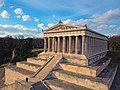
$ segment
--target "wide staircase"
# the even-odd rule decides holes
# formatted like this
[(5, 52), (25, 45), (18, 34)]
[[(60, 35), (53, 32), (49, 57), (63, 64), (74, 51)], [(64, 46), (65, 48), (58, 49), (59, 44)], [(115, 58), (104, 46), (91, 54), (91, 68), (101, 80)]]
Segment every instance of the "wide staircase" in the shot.
[[(16, 66), (12, 65), (9, 66), (5, 68), (5, 82), (6, 86), (10, 86), (10, 85), (15, 83), (15, 80), (18, 80), (23, 81), (23, 86), (27, 83), (31, 86), (29, 87), (35, 88), (37, 88), (33, 90), (110, 90), (113, 80), (117, 71), (117, 67), (119, 67), (115, 64), (111, 64), (111, 58), (107, 57), (107, 56), (88, 66), (86, 64), (86, 60), (82, 60), (81, 61), (80, 56), (75, 56), (57, 53), (58, 54), (48, 53), (41, 53), (36, 57), (32, 58), (28, 58), (27, 61), (17, 62)], [(0, 89), (1, 90), (13, 90), (11, 89)], [(44, 88), (40, 86), (41, 82), (44, 87)], [(30, 89), (24, 89), (27, 90), (32, 90)], [(28, 81), (25, 79), (28, 78)], [(36, 85), (37, 82), (37, 87)], [(12, 89), (15, 90), (17, 89)]]
[(96, 62), (91, 65), (88, 66), (82, 65), (83, 61), (81, 64), (80, 60), (75, 60), (78, 58), (75, 58), (75, 59), (69, 56), (69, 57), (64, 56), (63, 60), (59, 63), (56, 66), (52, 71), (52, 75), (48, 75), (43, 81), (46, 86), (51, 90), (110, 90), (111, 85), (115, 76), (117, 69), (117, 65), (115, 64), (110, 64), (111, 58), (105, 57)]
[(27, 61), (17, 62), (16, 65), (11, 65), (6, 67), (5, 70), (5, 84), (8, 85), (15, 83), (15, 80), (26, 80), (24, 79), (32, 77), (35, 73), (36, 71), (37, 73), (37, 70), (45, 64), (48, 60), (54, 56), (53, 53), (42, 53), (41, 55), (40, 53), (37, 57), (27, 58)]

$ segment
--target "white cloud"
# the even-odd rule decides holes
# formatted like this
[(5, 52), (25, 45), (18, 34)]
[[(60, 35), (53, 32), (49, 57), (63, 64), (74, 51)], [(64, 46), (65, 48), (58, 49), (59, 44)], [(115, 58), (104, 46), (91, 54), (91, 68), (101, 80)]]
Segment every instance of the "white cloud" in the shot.
[(5, 10), (3, 10), (0, 15), (2, 18), (9, 18), (9, 13)]
[(41, 29), (45, 29), (47, 28), (43, 25), (45, 24), (40, 23), (42, 24), (37, 24), (37, 27)]
[(6, 25), (0, 24), (0, 36), (3, 37), (9, 35), (15, 36), (22, 35), (26, 37), (35, 37), (33, 36), (37, 37), (41, 37), (42, 34), (35, 28), (28, 28), (24, 26), (19, 24), (14, 25), (10, 25), (4, 24)]
[(83, 19), (75, 20), (69, 19), (62, 21), (67, 24), (78, 25), (78, 26), (81, 25), (88, 24), (86, 25), (91, 26), (99, 24), (103, 24), (104, 23), (105, 24), (110, 23), (116, 20), (120, 20), (120, 9), (112, 9), (114, 10), (109, 10), (102, 14), (96, 14), (92, 15), (92, 17), (88, 19)]
[(31, 19), (29, 15), (23, 15), (22, 17), (23, 21), (30, 21), (30, 19)]
[(87, 24), (88, 28), (95, 30), (102, 30), (107, 31), (105, 30), (109, 31), (110, 30), (115, 31), (117, 31), (115, 30), (120, 31), (120, 27), (116, 25), (110, 24), (112, 25), (98, 23), (96, 22), (92, 19), (82, 19), (78, 20), (66, 19), (68, 20), (64, 20), (63, 23), (68, 24), (74, 25), (77, 26), (82, 26), (86, 24)]
[(68, 19), (64, 21), (63, 22), (63, 23), (68, 24), (73, 24), (73, 20), (72, 19)]
[(92, 15), (92, 17), (88, 19), (81, 19), (77, 20), (67, 19), (63, 21), (63, 23), (68, 24), (76, 25), (77, 26), (81, 26), (82, 24), (82, 26), (86, 24), (87, 24), (88, 27), (91, 28), (99, 30), (106, 30), (104, 29), (111, 30), (119, 30), (119, 28), (114, 26), (115, 25), (112, 25), (108, 26), (110, 25), (106, 26), (109, 22), (109, 24), (116, 20), (116, 21), (119, 20), (120, 20), (120, 9), (112, 9), (114, 10), (109, 10), (102, 14), (96, 14)]
[(113, 25), (113, 21), (115, 24), (115, 20), (118, 21), (116, 20), (120, 20), (120, 9), (112, 9), (114, 10), (109, 10), (102, 14), (94, 14), (91, 18), (87, 19), (81, 19), (77, 20), (67, 19), (63, 21), (63, 23), (68, 24), (70, 24), (78, 26), (82, 26), (86, 24), (87, 24), (88, 28), (90, 28), (96, 30), (120, 30), (120, 27), (116, 25)]
[(20, 18), (21, 18), (21, 15), (19, 15), (15, 17)]
[(55, 24), (50, 23), (49, 25), (48, 23), (48, 27), (51, 27), (55, 25)]
[(5, 28), (9, 28), (13, 29), (22, 30), (23, 31), (24, 30), (37, 31), (37, 29), (28, 28), (22, 25), (18, 24), (14, 25), (12, 25), (4, 24), (6, 25), (0, 24), (0, 27)]
[(23, 10), (20, 8), (16, 8), (14, 11), (15, 14), (19, 14), (22, 15), (23, 14)]
[(112, 32), (114, 33), (110, 33), (104, 34), (109, 37), (113, 36), (120, 35), (120, 34), (116, 33), (118, 32)]
[(95, 24), (94, 23), (92, 19), (81, 19), (77, 20), (67, 19), (68, 20), (64, 20), (63, 23), (68, 24), (69, 24), (77, 26), (81, 26), (82, 24), (82, 26), (86, 24), (90, 26), (91, 24)]
[(39, 19), (35, 17), (34, 16), (34, 21), (37, 22), (39, 21)]
[(120, 30), (120, 27), (119, 27), (115, 25), (99, 25), (99, 27), (98, 25), (96, 29), (99, 30), (112, 30), (117, 31), (115, 30)]
[(5, 0), (0, 0), (0, 6), (1, 8), (4, 4)]
[(94, 18), (95, 22), (104, 23), (111, 22), (111, 21), (120, 19), (120, 9), (112, 9), (102, 14), (95, 14), (91, 17)]

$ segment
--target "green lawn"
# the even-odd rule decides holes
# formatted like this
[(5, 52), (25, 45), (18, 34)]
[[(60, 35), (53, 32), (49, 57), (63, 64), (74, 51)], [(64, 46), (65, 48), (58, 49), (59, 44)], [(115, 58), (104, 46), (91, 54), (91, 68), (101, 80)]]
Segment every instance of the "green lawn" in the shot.
[(32, 53), (37, 52), (41, 52), (45, 49), (41, 48), (43, 49), (34, 49), (33, 48)]
[(9, 64), (7, 62), (6, 64), (0, 65), (0, 81), (5, 75), (5, 68), (3, 68)]
[(109, 57), (112, 57), (112, 60), (110, 60), (114, 63), (120, 64), (120, 51), (109, 51), (108, 54)]
[(4, 77), (5, 71), (4, 67), (0, 67), (0, 80)]

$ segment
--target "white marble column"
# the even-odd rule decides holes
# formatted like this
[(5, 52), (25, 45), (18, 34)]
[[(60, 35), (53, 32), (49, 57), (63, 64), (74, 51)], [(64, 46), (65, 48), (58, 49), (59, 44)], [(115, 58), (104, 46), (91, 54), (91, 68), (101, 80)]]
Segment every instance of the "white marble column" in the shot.
[(108, 50), (108, 41), (106, 41), (106, 50)]
[(50, 52), (50, 37), (48, 37), (48, 52)]
[(71, 41), (72, 37), (70, 35), (69, 37), (69, 53), (71, 53)]
[(44, 52), (46, 52), (47, 47), (46, 46), (47, 42), (45, 41), (47, 41), (45, 36), (44, 38)]
[(92, 38), (90, 36), (90, 56), (92, 52)]
[(57, 52), (57, 38), (55, 36), (55, 52)]
[(58, 46), (57, 53), (60, 53), (60, 37), (58, 37)]
[(102, 48), (101, 46), (103, 46), (101, 44), (101, 39), (100, 42), (100, 46), (99, 44), (100, 48), (100, 52)]
[(92, 43), (91, 54), (93, 54), (94, 46), (94, 41), (92, 36)]
[(56, 51), (55, 50), (55, 38), (53, 36), (52, 41), (52, 52)]
[(95, 52), (93, 53), (96, 53), (96, 37), (94, 42), (95, 48)]
[(78, 54), (80, 54), (80, 46), (81, 48), (80, 43), (80, 36), (78, 36)]
[(76, 36), (75, 40), (76, 38), (75, 43), (75, 54), (78, 54), (78, 36)]
[(87, 50), (89, 56), (90, 53), (90, 37), (88, 37), (87, 46), (88, 44)]
[(85, 54), (85, 36), (83, 34), (82, 39), (82, 54)]
[(98, 41), (98, 50), (99, 52), (101, 48), (100, 45), (100, 38)]
[(73, 49), (74, 47), (73, 44), (74, 46), (73, 38), (71, 35), (71, 53), (73, 53)]
[(93, 55), (95, 51), (95, 40), (94, 42), (95, 39), (93, 37)]
[(96, 37), (96, 52), (98, 52), (98, 39)]
[(67, 37), (66, 40), (66, 51), (68, 54), (69, 50), (69, 37)]
[(66, 49), (66, 40), (64, 36), (63, 38), (63, 53), (65, 53)]
[(87, 36), (85, 36), (85, 49), (84, 50), (86, 55), (88, 55), (88, 50), (89, 46), (88, 45), (89, 41), (89, 37)]
[(96, 52), (98, 52), (98, 47), (99, 49), (98, 44), (98, 39), (96, 39)]

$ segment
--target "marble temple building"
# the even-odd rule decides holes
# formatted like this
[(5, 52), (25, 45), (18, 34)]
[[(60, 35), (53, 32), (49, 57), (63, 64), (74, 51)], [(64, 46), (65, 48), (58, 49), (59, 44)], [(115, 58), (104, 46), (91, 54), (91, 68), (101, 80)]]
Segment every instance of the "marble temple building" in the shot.
[(86, 26), (75, 26), (64, 24), (61, 22), (60, 23), (50, 28), (47, 28), (49, 29), (43, 31), (44, 33), (44, 52), (51, 52), (67, 54), (73, 54), (80, 55), (87, 58), (89, 61), (85, 64), (90, 64), (100, 59), (101, 58), (103, 58), (106, 54), (108, 49), (107, 46), (108, 39), (107, 36), (104, 35), (96, 32), (86, 27), (88, 26), (84, 25)]
[(6, 67), (5, 68), (5, 81), (4, 85), (0, 88), (0, 90), (110, 90), (113, 81), (117, 71), (118, 66), (116, 64), (112, 64), (111, 61), (111, 57), (107, 57), (108, 47), (108, 37), (95, 31), (94, 31), (87, 27), (87, 25), (81, 26), (76, 26), (65, 24), (60, 21), (59, 23), (47, 29), (43, 30), (44, 38), (44, 51), (41, 53), (36, 57), (27, 58), (27, 61), (25, 61), (17, 62), (16, 65), (10, 65)]

